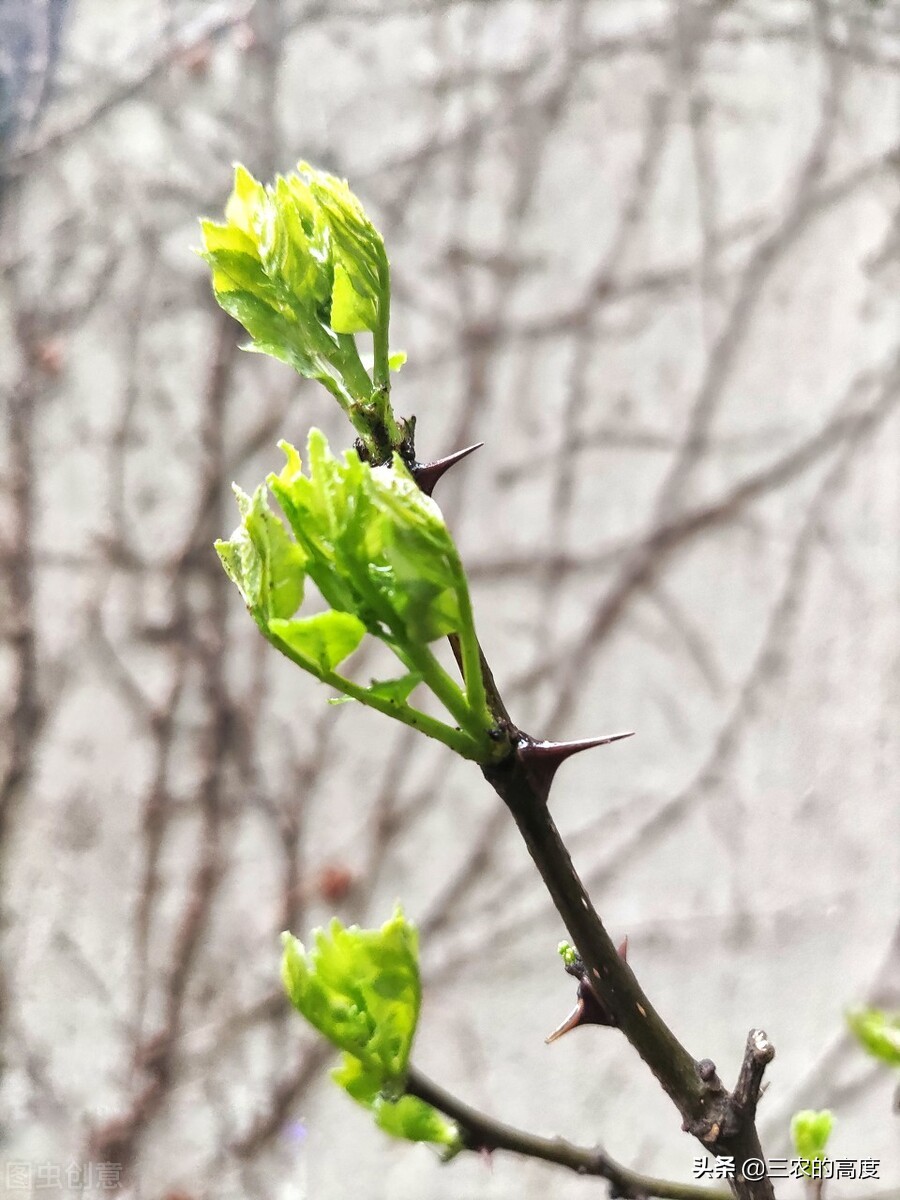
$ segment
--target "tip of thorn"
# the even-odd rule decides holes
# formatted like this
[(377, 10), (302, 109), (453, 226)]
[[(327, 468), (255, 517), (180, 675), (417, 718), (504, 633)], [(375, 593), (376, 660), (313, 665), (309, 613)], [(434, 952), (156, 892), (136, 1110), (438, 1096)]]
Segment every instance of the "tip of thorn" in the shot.
[(542, 759), (560, 761), (582, 751), (613, 743), (634, 736), (634, 730), (617, 734), (566, 742), (558, 742), (529, 740), (520, 745), (519, 752), (526, 759)]
[(546, 797), (557, 769), (566, 759), (579, 752), (609, 744), (633, 736), (633, 731), (618, 734), (576, 741), (564, 742), (538, 741), (527, 737), (522, 739), (517, 746), (518, 755)]
[(629, 733), (610, 733), (606, 738), (589, 738), (585, 746), (607, 746), (614, 742), (624, 742), (624, 738), (631, 738), (635, 736), (635, 730), (629, 730)]
[(579, 1000), (574, 1009), (560, 1025), (548, 1035), (544, 1039), (546, 1045), (552, 1044), (566, 1033), (577, 1027), (582, 1023), (584, 1007), (583, 1001)]

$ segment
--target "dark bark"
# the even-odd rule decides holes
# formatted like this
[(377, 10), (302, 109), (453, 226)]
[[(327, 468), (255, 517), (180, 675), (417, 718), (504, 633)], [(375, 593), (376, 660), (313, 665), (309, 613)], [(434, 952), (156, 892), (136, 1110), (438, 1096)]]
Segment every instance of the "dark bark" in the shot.
[(762, 1031), (751, 1031), (739, 1080), (733, 1095), (722, 1085), (710, 1060), (696, 1061), (656, 1011), (626, 960), (622, 958), (585, 891), (547, 806), (545, 774), (536, 772), (528, 757), (533, 740), (520, 735), (516, 749), (501, 765), (484, 768), (484, 775), (507, 806), (585, 966), (586, 977), (622, 1032), (648, 1065), (681, 1114), (684, 1129), (696, 1137), (710, 1156), (734, 1156), (736, 1178), (729, 1183), (737, 1200), (775, 1200), (770, 1179), (744, 1179), (741, 1168), (749, 1160), (763, 1157), (755, 1122), (755, 1111), (765, 1065), (775, 1053)]
[(458, 1124), (466, 1149), (490, 1152), (501, 1150), (559, 1165), (582, 1175), (601, 1177), (610, 1182), (610, 1195), (627, 1200), (644, 1200), (653, 1196), (665, 1200), (725, 1200), (729, 1193), (692, 1184), (660, 1179), (629, 1170), (614, 1160), (602, 1148), (582, 1148), (560, 1138), (547, 1138), (528, 1133), (491, 1118), (462, 1102), (412, 1068), (407, 1079), (407, 1092), (427, 1102)]

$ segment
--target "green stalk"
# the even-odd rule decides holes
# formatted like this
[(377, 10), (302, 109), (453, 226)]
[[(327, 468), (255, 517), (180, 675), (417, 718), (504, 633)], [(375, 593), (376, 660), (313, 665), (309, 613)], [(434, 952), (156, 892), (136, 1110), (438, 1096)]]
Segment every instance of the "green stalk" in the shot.
[(372, 695), (365, 688), (342, 676), (332, 672), (326, 672), (318, 676), (321, 680), (354, 699), (387, 715), (392, 716), (425, 734), (442, 742), (461, 756), (472, 761), (479, 762), (483, 759), (483, 748), (468, 732), (453, 727), (407, 704)]
[(456, 591), (460, 610), (462, 629), (458, 634), (462, 659), (462, 669), (469, 709), (484, 723), (486, 729), (493, 722), (488, 707), (481, 660), (481, 652), (475, 632), (473, 611), (463, 566), (458, 556), (454, 555), (454, 566), (460, 576)]
[(467, 732), (457, 729), (407, 704), (371, 694), (366, 688), (333, 671), (317, 671), (309, 661), (298, 654), (280, 638), (270, 632), (261, 622), (257, 622), (266, 639), (282, 654), (308, 673), (312, 674), (322, 682), (365, 705), (397, 719), (446, 745), (462, 757), (479, 763), (483, 757), (481, 745)]
[[(444, 669), (434, 654), (426, 647), (404, 645), (402, 658), (409, 666), (423, 676), (423, 681), (451, 714), (463, 730), (483, 747), (486, 736), (487, 725), (482, 725), (476, 718), (477, 714), (473, 712), (462, 689)], [(484, 760), (481, 754), (477, 761)]]
[(376, 323), (373, 332), (374, 365), (373, 374), (375, 389), (383, 393), (388, 413), (390, 409), (388, 398), (390, 389), (389, 345), (390, 295), (390, 269), (386, 254), (383, 249), (379, 255), (378, 278), (379, 295), (376, 307)]
[(337, 334), (340, 353), (332, 358), (333, 365), (340, 371), (355, 399), (364, 404), (370, 401), (373, 389), (373, 383), (360, 358), (354, 336), (350, 334)]
[(355, 588), (392, 634), (391, 647), (406, 667), (422, 675), (423, 681), (470, 737), (480, 743), (484, 738), (489, 718), (482, 725), (476, 720), (463, 691), (426, 646), (417, 646), (407, 637), (405, 628), (391, 608), (372, 585), (365, 571), (352, 561), (346, 561), (343, 565), (350, 575)]

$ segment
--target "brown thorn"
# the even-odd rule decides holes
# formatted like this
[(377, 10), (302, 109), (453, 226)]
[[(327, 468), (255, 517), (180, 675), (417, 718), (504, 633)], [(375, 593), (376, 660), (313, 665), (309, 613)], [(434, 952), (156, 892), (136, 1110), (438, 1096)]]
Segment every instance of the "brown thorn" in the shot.
[(440, 459), (427, 464), (414, 464), (411, 471), (420, 490), (427, 495), (431, 496), (434, 488), (439, 480), (449, 468), (485, 444), (481, 442), (473, 445)]
[(577, 741), (565, 742), (536, 741), (527, 737), (517, 745), (517, 753), (542, 798), (546, 800), (554, 777), (560, 765), (571, 756), (581, 751), (605, 745), (634, 736), (633, 731), (614, 735)]
[(582, 1024), (582, 1020), (585, 1006), (583, 999), (579, 997), (573, 1010), (558, 1027), (551, 1032), (545, 1039), (545, 1044), (550, 1045), (568, 1032)]
[(618, 948), (618, 954), (621, 959), (627, 961), (628, 937), (626, 934)]

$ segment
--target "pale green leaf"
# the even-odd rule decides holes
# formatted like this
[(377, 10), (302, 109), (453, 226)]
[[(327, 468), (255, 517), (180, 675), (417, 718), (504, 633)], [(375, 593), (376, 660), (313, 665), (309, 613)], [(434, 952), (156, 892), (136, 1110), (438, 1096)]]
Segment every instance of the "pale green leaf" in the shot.
[(388, 625), (393, 635), (423, 645), (462, 628), (460, 597), (467, 587), (455, 548), (437, 505), (421, 493), (398, 456), (392, 467), (371, 467), (350, 451), (342, 460), (334, 459), (320, 430), (312, 430), (308, 445), (309, 476), (303, 475), (299, 456), (292, 447), (283, 447), (289, 456), (288, 466), (277, 476), (270, 476), (268, 482), (309, 560), (308, 571), (332, 607), (353, 612), (379, 637)]
[(292, 620), (274, 619), (268, 622), (269, 631), (306, 662), (315, 673), (329, 673), (354, 652), (366, 633), (366, 627), (358, 618), (347, 612), (329, 611), (304, 618)]
[(228, 541), (217, 541), (216, 548), (226, 572), (238, 587), (248, 607), (260, 623), (265, 624), (271, 617), (280, 618), (291, 616), (300, 605), (303, 596), (306, 556), (301, 548), (290, 538), (281, 521), (268, 507), (265, 488), (261, 485), (251, 498), (235, 486), (235, 493), (242, 516), (241, 522)]
[[(791, 1122), (791, 1136), (797, 1156), (809, 1163), (824, 1160), (826, 1148), (834, 1125), (834, 1115), (828, 1110), (817, 1111), (803, 1110), (794, 1115)], [(805, 1173), (810, 1174), (811, 1170), (808, 1166)]]
[[(399, 678), (381, 681), (373, 680), (365, 690), (367, 695), (398, 705), (405, 704), (411, 694), (423, 680), (423, 676), (419, 673), (411, 672)], [(329, 699), (328, 703), (334, 705), (344, 704), (356, 698), (345, 696)]]
[(235, 171), (233, 191), (226, 205), (225, 215), (228, 223), (251, 237), (258, 238), (258, 232), (267, 200), (265, 188), (240, 164), (235, 164)]
[(345, 1054), (341, 1066), (332, 1071), (332, 1078), (357, 1102), (371, 1111), (378, 1126), (393, 1137), (434, 1144), (453, 1152), (461, 1147), (459, 1130), (455, 1123), (447, 1119), (436, 1109), (417, 1097), (407, 1094), (394, 1099), (385, 1096), (377, 1073), (365, 1068), (362, 1063), (351, 1055)]
[(372, 382), (361, 363), (352, 334), (379, 329), (381, 339), (386, 338), (389, 307), (389, 274), (382, 240), (346, 183), (301, 163), (298, 172), (263, 186), (241, 166), (236, 167), (233, 191), (225, 209), (226, 223), (202, 222), (203, 256), (212, 268), (213, 287), (220, 305), (246, 328), (256, 349), (291, 364), (299, 373), (322, 382), (349, 412), (351, 403), (371, 401)]
[(847, 1017), (849, 1026), (863, 1046), (872, 1056), (893, 1067), (900, 1067), (900, 1013), (889, 1013), (873, 1009), (853, 1011)]
[(345, 268), (340, 263), (335, 266), (331, 311), (331, 326), (335, 332), (350, 334), (373, 330), (377, 319), (375, 302), (371, 296), (361, 295), (355, 288)]
[(203, 256), (212, 262), (216, 254), (224, 252), (237, 252), (257, 257), (256, 244), (252, 237), (235, 225), (217, 223), (207, 220), (200, 221), (204, 247)]
[(421, 996), (416, 932), (398, 908), (391, 920), (379, 929), (363, 930), (355, 926), (345, 928), (335, 919), (327, 930), (315, 931), (312, 949), (308, 951), (291, 934), (283, 934), (282, 979), (292, 1003), (332, 1044), (356, 1057), (379, 1078), (381, 1088), (401, 1092), (418, 1017)]
[(405, 703), (411, 694), (423, 679), (422, 675), (414, 671), (396, 679), (379, 681), (373, 680), (367, 689), (368, 693), (389, 701), (397, 703)]

